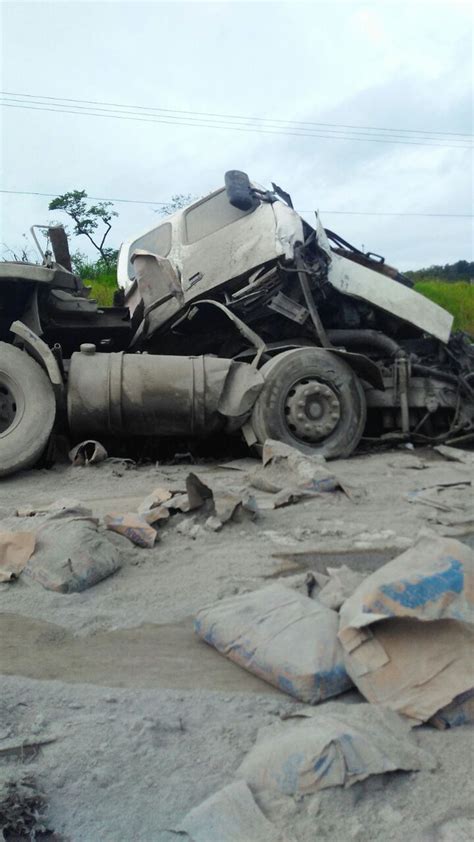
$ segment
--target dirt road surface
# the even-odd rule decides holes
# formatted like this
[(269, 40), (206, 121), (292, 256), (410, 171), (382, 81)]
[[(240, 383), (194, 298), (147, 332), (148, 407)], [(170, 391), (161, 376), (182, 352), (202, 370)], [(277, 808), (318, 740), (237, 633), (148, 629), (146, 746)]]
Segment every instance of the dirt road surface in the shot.
[[(229, 595), (253, 590), (279, 578), (294, 582), (308, 570), (343, 564), (370, 571), (410, 546), (422, 527), (457, 537), (473, 546), (474, 522), (470, 466), (446, 460), (432, 451), (399, 449), (330, 463), (352, 494), (330, 493), (277, 510), (266, 508), (267, 496), (255, 491), (262, 512), (256, 521), (230, 522), (217, 534), (203, 528), (195, 538), (188, 537), (186, 521), (203, 522), (199, 514), (173, 516), (160, 531), (161, 539), (153, 549), (140, 549), (119, 535), (111, 536), (121, 551), (122, 569), (83, 594), (62, 594), (48, 591), (24, 577), (12, 584), (0, 585), (0, 773), (34, 774), (48, 799), (50, 827), (70, 842), (170, 842), (178, 838), (172, 830), (188, 810), (233, 779), (234, 771), (254, 742), (257, 730), (299, 703), (233, 664), (194, 637), (191, 618), (202, 606)], [(385, 774), (344, 790), (336, 788), (299, 799), (267, 795), (258, 801), (265, 814), (295, 842), (363, 840), (466, 842), (472, 838), (472, 727), (464, 726), (443, 733), (427, 727), (416, 729), (415, 739), (438, 759), (436, 772)], [(191, 469), (206, 482), (237, 490), (247, 488), (250, 461), (228, 468), (215, 461), (194, 465), (129, 467), (113, 460), (83, 469), (59, 465), (50, 470), (36, 470), (3, 480), (0, 489), (0, 519), (10, 518), (18, 507), (47, 505), (61, 497), (73, 497), (90, 506), (98, 517), (112, 511), (130, 511), (157, 486), (182, 483)], [(411, 492), (433, 487), (439, 506), (419, 502)], [(32, 751), (19, 753), (10, 747), (24, 738), (33, 743), (52, 738)], [(353, 691), (342, 697), (349, 704), (361, 698)]]

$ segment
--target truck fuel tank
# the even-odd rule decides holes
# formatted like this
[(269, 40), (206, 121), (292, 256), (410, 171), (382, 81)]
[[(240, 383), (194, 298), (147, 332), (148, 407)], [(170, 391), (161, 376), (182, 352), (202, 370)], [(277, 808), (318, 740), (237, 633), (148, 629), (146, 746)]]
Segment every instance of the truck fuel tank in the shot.
[(117, 353), (96, 353), (95, 345), (87, 344), (71, 356), (68, 383), (67, 406), (69, 425), (73, 436), (110, 435), (162, 436), (185, 435), (203, 437), (221, 429), (236, 429), (245, 421), (263, 385), (263, 377), (252, 365), (212, 356), (175, 356)]

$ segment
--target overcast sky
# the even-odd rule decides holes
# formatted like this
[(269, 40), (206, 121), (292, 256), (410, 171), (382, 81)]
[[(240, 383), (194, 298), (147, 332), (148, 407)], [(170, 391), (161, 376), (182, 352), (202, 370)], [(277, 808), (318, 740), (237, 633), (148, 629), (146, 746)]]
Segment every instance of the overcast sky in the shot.
[[(448, 3), (274, 2), (20, 2), (2, 2), (2, 91), (232, 115), (435, 132), (472, 133), (472, 15), (469, 3), (452, 0)], [(292, 194), (295, 206), (311, 220), (311, 210), (320, 208), (323, 223), (355, 244), (379, 253), (403, 269), (472, 258), (472, 219), (455, 217), (335, 215), (329, 211), (472, 214), (473, 164), (471, 150), (236, 131), (2, 108), (2, 189), (58, 194), (73, 189), (85, 189), (90, 196), (165, 201), (174, 193), (204, 194), (221, 185), (227, 168), (244, 169), (254, 180), (269, 186), (272, 179)], [(2, 194), (1, 241), (16, 249), (29, 225), (60, 218), (48, 211), (48, 198)], [(109, 243), (115, 245), (159, 221), (152, 205), (116, 204), (118, 216)], [(87, 250), (83, 237), (73, 247)]]

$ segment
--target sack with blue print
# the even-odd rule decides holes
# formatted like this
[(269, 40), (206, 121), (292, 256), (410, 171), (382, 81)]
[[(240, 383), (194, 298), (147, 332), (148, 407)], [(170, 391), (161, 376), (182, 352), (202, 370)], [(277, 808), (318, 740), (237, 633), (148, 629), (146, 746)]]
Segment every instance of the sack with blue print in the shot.
[(349, 689), (352, 685), (344, 666), (343, 651), (337, 636), (339, 621), (338, 614), (317, 601), (280, 584), (274, 584), (260, 590), (226, 599), (201, 610), (194, 621), (197, 635), (224, 655), (249, 671), (294, 697), (310, 704), (315, 704)]

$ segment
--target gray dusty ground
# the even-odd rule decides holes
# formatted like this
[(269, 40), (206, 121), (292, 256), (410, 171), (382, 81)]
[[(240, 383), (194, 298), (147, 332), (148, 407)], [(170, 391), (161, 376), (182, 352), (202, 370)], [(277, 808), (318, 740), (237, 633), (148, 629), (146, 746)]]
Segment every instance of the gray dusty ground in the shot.
[[(118, 536), (113, 537), (122, 550), (123, 566), (118, 573), (83, 594), (66, 595), (50, 592), (27, 580), (0, 586), (0, 667), (2, 686), (0, 701), (0, 770), (17, 775), (25, 771), (35, 773), (50, 802), (50, 826), (72, 841), (169, 842), (177, 837), (169, 831), (189, 809), (228, 782), (254, 740), (257, 728), (274, 720), (280, 711), (295, 704), (291, 699), (235, 666), (193, 637), (191, 617), (204, 604), (232, 594), (257, 588), (274, 579), (345, 562), (358, 569), (373, 569), (408, 546), (423, 526), (473, 542), (473, 509), (469, 486), (448, 487), (437, 493), (441, 508), (408, 501), (406, 494), (427, 486), (468, 481), (470, 468), (446, 461), (431, 451), (394, 450), (332, 463), (333, 469), (353, 490), (351, 499), (339, 492), (274, 511), (263, 508), (257, 522), (230, 523), (219, 533), (201, 532), (194, 540), (185, 534), (188, 515), (176, 515), (161, 531), (162, 540), (151, 550), (137, 548)], [(422, 839), (452, 842), (474, 838), (468, 815), (472, 806), (472, 729), (467, 726), (446, 732), (418, 728), (415, 738), (440, 761), (437, 771), (382, 776), (345, 790), (334, 789), (300, 800), (266, 797), (260, 803), (266, 815), (285, 830), (295, 842)], [(184, 480), (190, 465), (126, 468), (110, 461), (96, 467), (78, 468), (59, 466), (49, 471), (32, 471), (3, 481), (0, 488), (2, 519), (19, 506), (48, 504), (64, 495), (89, 503), (97, 515), (132, 508), (156, 486)], [(190, 468), (206, 481), (237, 489), (246, 487), (246, 473), (208, 463)], [(20, 738), (43, 739), (52, 736), (57, 739), (23, 756), (4, 750)], [(256, 493), (264, 507), (264, 495)]]

